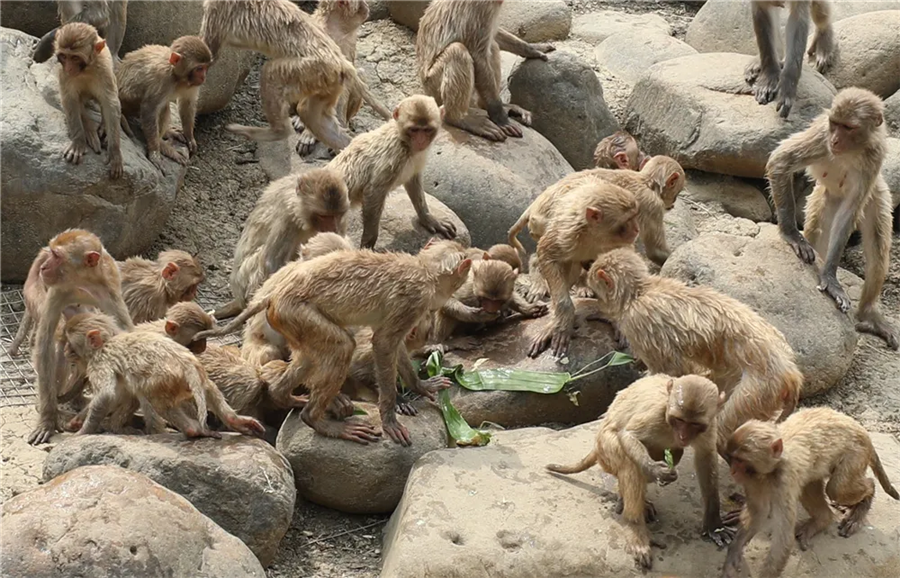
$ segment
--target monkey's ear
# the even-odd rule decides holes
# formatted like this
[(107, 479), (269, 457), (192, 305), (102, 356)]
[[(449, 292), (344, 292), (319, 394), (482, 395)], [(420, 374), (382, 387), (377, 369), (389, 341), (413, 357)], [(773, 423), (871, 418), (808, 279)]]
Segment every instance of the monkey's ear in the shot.
[(176, 52), (172, 52), (169, 58), (169, 61), (170, 65), (176, 65), (181, 61), (182, 57), (183, 56)]
[(399, 104), (394, 110), (392, 115), (394, 120), (397, 120), (399, 116), (399, 111), (400, 109)]
[(669, 379), (666, 384), (666, 387), (667, 393), (670, 393), (674, 385), (674, 379)]
[(724, 405), (727, 399), (726, 393), (723, 391), (719, 393), (718, 400), (718, 406), (720, 410)]
[(665, 184), (666, 188), (668, 188), (672, 187), (679, 177), (679, 175), (677, 172), (673, 172), (667, 179)]
[(180, 270), (179, 266), (173, 262), (167, 263), (162, 272), (162, 277), (167, 281), (172, 281)]
[(641, 171), (650, 159), (650, 157), (646, 155), (642, 155), (642, 156), (640, 160), (640, 166), (639, 168)]
[(444, 120), (445, 116), (445, 109), (443, 105), (442, 104), (439, 108), (440, 112), (440, 117), (442, 121)]
[(95, 52), (99, 54), (105, 47), (106, 45), (106, 41), (102, 39), (101, 40), (94, 44), (94, 48)]
[(597, 277), (604, 281), (608, 288), (611, 290), (613, 289), (614, 283), (611, 277), (603, 270), (599, 269), (597, 272)]
[(99, 330), (95, 329), (87, 332), (86, 335), (87, 340), (93, 349), (98, 349), (103, 345), (103, 341)]
[(464, 275), (468, 274), (472, 264), (472, 260), (470, 258), (466, 258), (458, 265), (457, 270), (458, 275)]
[(89, 267), (94, 267), (98, 265), (100, 258), (100, 252), (92, 251), (85, 254), (84, 259), (84, 264)]
[(603, 218), (603, 214), (601, 209), (593, 207), (587, 207), (585, 214), (587, 220), (592, 223), (597, 224), (601, 222)]
[(876, 116), (874, 120), (874, 126), (877, 127), (882, 125), (883, 123), (883, 115), (880, 113), (876, 113)]
[(179, 328), (179, 324), (173, 321), (166, 320), (165, 325), (165, 330), (166, 334), (170, 336), (174, 336), (177, 332)]
[(779, 439), (772, 443), (771, 447), (773, 455), (776, 459), (780, 457), (783, 451), (783, 441), (780, 437)]
[(482, 259), (485, 260), (490, 260), (492, 259), (489, 253), (488, 252), (484, 252)]
[(613, 157), (616, 164), (619, 169), (625, 169), (629, 168), (628, 158), (625, 152), (620, 151), (614, 154)]

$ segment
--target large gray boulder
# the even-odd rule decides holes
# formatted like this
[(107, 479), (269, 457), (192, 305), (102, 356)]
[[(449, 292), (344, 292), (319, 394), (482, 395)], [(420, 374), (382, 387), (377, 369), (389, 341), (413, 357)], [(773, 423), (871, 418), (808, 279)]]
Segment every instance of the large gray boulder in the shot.
[(889, 133), (896, 137), (900, 137), (900, 89), (891, 96), (884, 100), (885, 112), (885, 121), (886, 121)]
[(851, 317), (839, 311), (829, 297), (816, 289), (818, 282), (817, 268), (801, 262), (781, 238), (775, 225), (761, 223), (756, 238), (715, 233), (703, 235), (674, 251), (662, 268), (661, 275), (679, 279), (690, 284), (710, 286), (745, 303), (782, 332), (795, 352), (797, 363), (805, 378), (801, 397), (809, 397), (828, 390), (838, 383), (849, 368), (858, 339)]
[(887, 141), (887, 149), (885, 158), (882, 167), (882, 174), (885, 179), (892, 196), (892, 207), (897, 207), (900, 203), (900, 138), (889, 138)]
[(604, 10), (597, 12), (591, 12), (577, 16), (573, 20), (571, 37), (595, 45), (599, 45), (611, 36), (626, 32), (636, 32), (646, 34), (658, 34), (669, 35), (671, 31), (669, 24), (661, 16), (652, 13), (640, 14), (632, 14), (615, 10)]
[[(299, 412), (292, 412), (285, 421), (278, 435), (276, 446), (292, 465), (298, 491), (304, 499), (339, 511), (358, 514), (390, 513), (400, 501), (407, 476), (417, 459), (430, 451), (448, 447), (448, 438), (442, 415), (436, 406), (422, 399), (414, 403), (419, 413), (414, 416), (398, 415), (398, 421), (408, 428), (412, 442), (412, 446), (404, 447), (385, 436), (379, 441), (364, 445), (344, 440), (325, 437), (315, 432), (300, 419)], [(356, 406), (366, 411), (368, 415), (349, 418), (355, 420), (364, 419), (380, 428), (380, 415), (375, 404), (355, 402)]]
[(39, 37), (59, 24), (57, 6), (57, 1), (37, 0), (32, 1), (8, 0), (1, 0), (0, 5), (0, 26), (21, 31), (32, 36)]
[(62, 475), (30, 491), (18, 495), (2, 505), (2, 553), (0, 557), (0, 573), (9, 578), (44, 578), (72, 576), (148, 578), (162, 576), (202, 578), (265, 578), (263, 567), (247, 546), (200, 512), (187, 500), (141, 474), (114, 466), (85, 466)]
[(900, 3), (897, 10), (871, 12), (841, 20), (834, 25), (836, 39), (839, 47), (837, 59), (833, 67), (826, 71), (825, 75), (837, 88), (856, 87), (868, 89), (885, 99), (900, 89), (900, 16)]
[(621, 79), (631, 84), (635, 84), (647, 70), (656, 63), (698, 53), (693, 47), (665, 33), (643, 30), (638, 28), (617, 33), (605, 39), (594, 51), (596, 60)]
[(787, 120), (780, 118), (774, 104), (759, 105), (744, 82), (743, 72), (752, 57), (736, 54), (715, 53), (686, 56), (655, 64), (638, 82), (627, 104), (626, 129), (636, 135), (645, 150), (672, 156), (685, 167), (742, 177), (762, 177), (768, 156), (782, 139), (807, 127), (810, 121), (830, 105), (835, 91), (831, 84), (811, 68), (805, 67), (798, 88), (798, 97)]
[(593, 167), (593, 152), (597, 142), (619, 129), (618, 123), (608, 108), (603, 98), (603, 91), (597, 76), (588, 64), (575, 54), (564, 52), (552, 52), (547, 62), (537, 59), (523, 60), (513, 71), (509, 79), (511, 102), (531, 111), (533, 115), (532, 127), (548, 139), (576, 170)]
[(744, 179), (695, 171), (688, 171), (685, 189), (681, 194), (684, 198), (699, 202), (710, 208), (720, 209), (733, 216), (748, 219), (756, 222), (772, 220), (773, 216), (772, 210), (763, 191), (759, 186), (765, 187), (764, 181), (752, 182)]
[[(24, 281), (34, 256), (52, 237), (66, 228), (77, 227), (88, 229), (96, 233), (113, 256), (120, 259), (147, 250), (165, 224), (187, 169), (166, 158), (164, 175), (146, 158), (145, 144), (122, 135), (121, 146), (125, 174), (118, 180), (109, 179), (106, 150), (97, 155), (89, 150), (79, 165), (67, 164), (62, 154), (70, 141), (59, 101), (56, 60), (37, 65), (30, 59), (35, 38), (15, 30), (0, 29), (0, 77), (2, 84), (3, 115), (0, 121), (0, 187), (2, 191), (2, 269), (0, 273), (4, 282)], [(93, 113), (97, 122), (100, 114)]]
[(43, 478), (45, 482), (81, 466), (94, 465), (114, 465), (143, 474), (162, 486), (182, 496), (226, 531), (243, 541), (265, 567), (273, 561), (278, 545), (289, 527), (293, 514), (296, 491), (290, 466), (283, 456), (262, 440), (226, 433), (223, 439), (184, 440), (182, 434), (160, 434), (149, 436), (118, 436), (98, 435), (69, 437), (54, 447), (44, 463)]
[(419, 20), (424, 13), (429, 3), (429, 0), (386, 0), (391, 19), (400, 24), (414, 31), (418, 31)]
[[(624, 530), (615, 509), (615, 479), (597, 467), (571, 476), (550, 474), (543, 468), (550, 463), (574, 464), (595, 447), (596, 422), (558, 432), (540, 427), (495, 433), (489, 446), (432, 452), (418, 462), (409, 477), (403, 499), (385, 529), (381, 578), (418, 578), (424, 576), (514, 578), (578, 577), (613, 578), (638, 575), (632, 558), (625, 551)], [(688, 449), (678, 467), (678, 480), (664, 488), (649, 483), (647, 498), (655, 503), (660, 521), (649, 526), (652, 537), (668, 547), (653, 549), (653, 576), (719, 576), (726, 554), (701, 537), (702, 503), (693, 465), (692, 449)], [(900, 503), (886, 497), (878, 487), (876, 501), (864, 529), (849, 538), (838, 537), (836, 523), (811, 541), (811, 548), (804, 553), (795, 547), (783, 575), (795, 578), (816, 578), (827, 576), (879, 577), (889, 575), (900, 562), (896, 534)], [(891, 479), (900, 479), (900, 445), (890, 434), (872, 434), (873, 443)], [(746, 547), (747, 564), (757, 572), (769, 548), (769, 541), (758, 536)], [(719, 460), (719, 486), (724, 497), (738, 490), (724, 462)]]
[[(550, 40), (563, 40), (568, 36), (572, 23), (571, 10), (563, 0), (544, 0), (537, 2), (530, 0), (507, 0), (501, 9), (499, 17), (499, 26), (529, 42), (542, 42)], [(427, 0), (386, 0), (391, 17), (394, 21), (407, 27), (414, 31), (418, 30), (419, 22), (429, 3)]]

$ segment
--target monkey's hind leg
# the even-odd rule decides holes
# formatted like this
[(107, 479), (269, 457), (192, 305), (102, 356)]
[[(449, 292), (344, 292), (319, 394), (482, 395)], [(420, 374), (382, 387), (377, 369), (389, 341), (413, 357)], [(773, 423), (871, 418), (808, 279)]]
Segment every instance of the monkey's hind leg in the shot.
[[(778, 63), (775, 45), (777, 32), (771, 8), (766, 3), (753, 1), (751, 5), (753, 25), (759, 53), (759, 62), (754, 61), (745, 72), (745, 78), (754, 88), (755, 98), (759, 104), (767, 104), (773, 100), (777, 92), (781, 70)], [(758, 71), (754, 68), (758, 65)]]
[(874, 480), (865, 476), (869, 463), (869, 452), (860, 451), (845, 457), (832, 472), (825, 490), (828, 496), (837, 504), (850, 507), (849, 511), (839, 523), (838, 528), (839, 535), (847, 538), (859, 530), (867, 513), (870, 509), (874, 495)]
[(168, 410), (164, 413), (168, 421), (188, 438), (194, 438), (207, 437), (220, 439), (222, 434), (207, 427), (202, 427), (198, 420), (189, 415), (185, 408), (185, 403), (182, 404)]
[(617, 473), (619, 491), (624, 504), (622, 515), (623, 521), (628, 530), (626, 540), (626, 551), (633, 556), (636, 564), (642, 568), (648, 570), (652, 568), (651, 545), (650, 534), (645, 522), (645, 504), (646, 482), (642, 474), (632, 462), (626, 458)]
[(813, 40), (807, 53), (810, 59), (815, 59), (816, 71), (822, 73), (832, 66), (836, 58), (837, 47), (831, 22), (831, 3), (824, 0), (814, 0), (811, 4), (811, 16), (816, 28)]
[(884, 182), (880, 177), (875, 186), (879, 188), (865, 208), (863, 217), (859, 225), (862, 234), (865, 263), (865, 280), (856, 316), (858, 322), (856, 326), (857, 331), (871, 334), (884, 340), (889, 348), (896, 351), (900, 346), (900, 339), (897, 328), (889, 324), (877, 306), (889, 265), (891, 242), (891, 220), (890, 197)]
[(87, 410), (87, 414), (83, 424), (76, 435), (94, 434), (100, 431), (101, 422), (109, 412), (110, 405), (115, 399), (115, 393), (108, 390), (102, 390), (95, 393)]
[(226, 130), (256, 141), (263, 142), (277, 141), (287, 139), (293, 129), (289, 119), (290, 103), (298, 99), (289, 97), (299, 91), (298, 87), (289, 83), (290, 59), (282, 59), (270, 60), (263, 66), (260, 77), (260, 94), (263, 111), (269, 126), (265, 127), (253, 127), (235, 124), (226, 125)]
[(810, 539), (827, 528), (833, 520), (833, 514), (825, 498), (825, 487), (823, 479), (808, 483), (803, 489), (800, 498), (801, 503), (811, 517), (796, 528), (795, 533), (800, 549), (806, 551), (809, 547)]

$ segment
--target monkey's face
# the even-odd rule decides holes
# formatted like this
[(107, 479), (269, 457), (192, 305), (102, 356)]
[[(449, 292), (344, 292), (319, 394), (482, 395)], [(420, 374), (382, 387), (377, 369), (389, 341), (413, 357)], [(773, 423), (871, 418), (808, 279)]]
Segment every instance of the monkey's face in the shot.
[(406, 131), (408, 140), (411, 148), (415, 152), (420, 152), (426, 150), (431, 144), (437, 133), (436, 127), (430, 125), (426, 126), (417, 126), (410, 126)]
[(667, 415), (667, 420), (673, 431), (674, 437), (679, 448), (686, 448), (700, 435), (706, 432), (708, 425), (702, 422), (688, 421), (674, 415)]
[(757, 472), (752, 464), (735, 454), (726, 454), (726, 460), (730, 467), (730, 471), (732, 476), (737, 483), (743, 485), (751, 481), (757, 476)]
[(317, 232), (326, 232), (337, 233), (342, 215), (328, 214), (317, 214), (312, 217), (313, 224)]
[(66, 253), (60, 248), (51, 247), (49, 256), (42, 264), (40, 268), (40, 276), (45, 285), (50, 286), (58, 284), (66, 277), (65, 273), (67, 268), (68, 261)]
[(635, 210), (632, 215), (614, 227), (613, 232), (614, 236), (624, 245), (629, 245), (633, 243), (638, 236), (640, 231), (637, 219), (637, 210)]
[(66, 51), (61, 50), (57, 55), (57, 60), (62, 65), (65, 72), (68, 76), (74, 77), (84, 72), (87, 66), (86, 60), (80, 55), (74, 52)]
[(839, 155), (852, 150), (859, 144), (863, 131), (860, 125), (843, 119), (831, 117), (829, 121), (830, 146), (833, 154)]
[(208, 64), (203, 64), (195, 67), (189, 72), (188, 77), (188, 81), (191, 86), (195, 87), (203, 85), (205, 81), (208, 68)]

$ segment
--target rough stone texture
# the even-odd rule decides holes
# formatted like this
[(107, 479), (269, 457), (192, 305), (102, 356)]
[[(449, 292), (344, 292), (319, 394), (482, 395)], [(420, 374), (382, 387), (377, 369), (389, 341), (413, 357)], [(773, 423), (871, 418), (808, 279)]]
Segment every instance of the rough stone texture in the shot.
[(654, 13), (641, 14), (632, 14), (611, 9), (579, 15), (573, 21), (571, 33), (572, 38), (582, 40), (591, 44), (598, 45), (611, 36), (621, 33), (634, 31), (646, 34), (660, 33), (668, 36), (671, 30), (669, 25), (664, 18)]
[(835, 34), (839, 48), (838, 56), (833, 67), (825, 72), (825, 76), (839, 89), (853, 86), (868, 89), (884, 98), (889, 97), (900, 88), (900, 15), (900, 9), (896, 10), (871, 12), (842, 20), (834, 25)]
[(388, 0), (368, 0), (369, 11), (369, 16), (368, 21), (373, 21), (386, 19), (390, 18), (390, 15), (388, 5)]
[(595, 58), (617, 76), (629, 83), (634, 84), (654, 64), (682, 56), (697, 54), (696, 50), (682, 41), (663, 33), (638, 28), (614, 34), (602, 42), (595, 51)]
[[(488, 392), (473, 392), (454, 385), (451, 398), (463, 417), (473, 426), (489, 421), (507, 427), (533, 426), (550, 422), (579, 423), (594, 419), (606, 409), (617, 391), (627, 386), (640, 376), (632, 364), (623, 366), (611, 367), (574, 382), (555, 395), (498, 391)], [(567, 357), (558, 362), (547, 351), (536, 359), (529, 359), (526, 354), (532, 340), (549, 322), (549, 317), (532, 320), (522, 320), (489, 329), (477, 337), (477, 346), (470, 350), (461, 351), (451, 350), (446, 354), (444, 364), (450, 366), (462, 363), (464, 368), (470, 370), (478, 359), (488, 359), (478, 369), (507, 368), (551, 372), (568, 372), (572, 374), (615, 349), (611, 327), (601, 321), (585, 321), (584, 317), (592, 313), (593, 299), (576, 299), (576, 304), (579, 326), (571, 343)], [(578, 405), (573, 404), (569, 394), (575, 392)]]
[(145, 251), (156, 238), (166, 221), (187, 170), (173, 161), (165, 161), (165, 177), (146, 159), (144, 143), (122, 136), (121, 148), (124, 164), (124, 175), (116, 181), (109, 180), (106, 150), (98, 155), (89, 150), (79, 165), (67, 164), (62, 154), (70, 142), (59, 100), (56, 61), (35, 65), (31, 59), (32, 46), (36, 39), (16, 30), (2, 29), (0, 33), (0, 66), (2, 78), (3, 115), (0, 121), (2, 209), (2, 278), (4, 282), (24, 281), (34, 256), (55, 234), (69, 227), (86, 228), (96, 233), (113, 256), (121, 258)]
[[(385, 530), (382, 578), (442, 577), (543, 578), (554, 576), (609, 578), (638, 575), (632, 559), (625, 551), (625, 537), (619, 516), (615, 515), (615, 479), (596, 467), (572, 476), (554, 475), (543, 469), (547, 463), (576, 463), (593, 448), (597, 425), (592, 423), (559, 432), (538, 428), (495, 433), (489, 446), (433, 452), (422, 458), (411, 472), (402, 501)], [(897, 520), (900, 515), (900, 504), (886, 496), (879, 485), (873, 507), (863, 528), (850, 538), (838, 538), (836, 523), (811, 541), (811, 550), (804, 552), (795, 547), (783, 575), (798, 578), (837, 576), (872, 578), (895, 575), (900, 558), (897, 542)], [(699, 536), (702, 520), (702, 504), (689, 448), (678, 467), (679, 479), (669, 486), (648, 485), (648, 498), (656, 504), (660, 521), (649, 525), (652, 537), (668, 545), (665, 549), (653, 548), (653, 576), (719, 576), (726, 554)], [(889, 434), (872, 434), (873, 442), (891, 479), (900, 479), (900, 444)], [(770, 543), (763, 532), (746, 549), (747, 562), (756, 576)], [(720, 495), (727, 496), (740, 489), (731, 481), (727, 466), (719, 459)]]
[(891, 96), (884, 100), (885, 112), (885, 119), (889, 133), (893, 136), (900, 137), (900, 91), (897, 91)]
[[(508, 138), (505, 142), (496, 143), (451, 127), (445, 127), (434, 143), (424, 173), (424, 186), (427, 191), (442, 201), (466, 223), (474, 246), (485, 246), (506, 241), (508, 229), (535, 198), (547, 187), (572, 172), (572, 168), (551, 143), (536, 131), (525, 127), (523, 138)], [(529, 237), (520, 235), (526, 247), (534, 246)]]
[(44, 0), (24, 1), (15, 0), (13, 1), (5, 0), (0, 3), (0, 26), (21, 31), (32, 36), (40, 37), (58, 24), (57, 2)]
[(185, 499), (140, 474), (116, 466), (85, 466), (64, 474), (41, 486), (7, 501), (2, 508), (3, 543), (0, 567), (4, 576), (12, 578), (37, 578), (63, 576), (89, 576), (97, 578), (175, 576), (190, 576), (194, 578), (231, 578), (266, 577), (263, 568), (248, 547), (201, 513)]
[(897, 207), (900, 203), (900, 138), (888, 138), (887, 154), (882, 166), (882, 174), (887, 183), (892, 195), (892, 206)]
[(627, 105), (626, 129), (636, 136), (645, 150), (671, 156), (680, 162), (684, 167), (737, 176), (761, 178), (769, 154), (782, 139), (808, 126), (809, 121), (830, 105), (834, 94), (834, 87), (813, 69), (806, 66), (798, 85), (798, 98), (787, 120), (781, 118), (772, 103), (763, 106), (758, 104), (744, 83), (743, 71), (751, 57), (745, 55), (717, 53), (681, 57), (654, 65), (638, 82)]
[(572, 12), (564, 0), (505, 0), (499, 16), (499, 26), (528, 42), (543, 42), (555, 40), (563, 40), (568, 37), (572, 23)]
[(679, 279), (693, 285), (710, 286), (745, 303), (780, 330), (785, 336), (795, 352), (798, 365), (805, 378), (801, 397), (808, 397), (827, 391), (839, 381), (849, 368), (858, 339), (851, 316), (840, 312), (828, 296), (817, 290), (818, 274), (816, 268), (802, 263), (779, 235), (775, 225), (762, 224), (757, 238), (721, 234), (707, 234), (681, 247), (671, 255), (661, 270), (661, 275)]
[(418, 24), (420, 19), (428, 5), (428, 0), (386, 0), (391, 18), (396, 22), (409, 28), (414, 31), (418, 31)]
[[(412, 446), (404, 447), (385, 436), (378, 442), (364, 445), (344, 440), (325, 437), (316, 433), (301, 420), (298, 412), (292, 412), (284, 422), (277, 438), (276, 447), (292, 465), (298, 491), (305, 500), (344, 512), (362, 514), (385, 513), (392, 512), (401, 499), (407, 475), (419, 457), (430, 451), (448, 447), (448, 439), (443, 419), (439, 409), (425, 400), (419, 400), (414, 404), (419, 414), (415, 416), (398, 415), (398, 420), (409, 429)], [(376, 405), (363, 402), (354, 402), (356, 406), (365, 410), (368, 415), (349, 418), (367, 420), (381, 428), (380, 415)]]
[(286, 460), (264, 441), (234, 434), (225, 434), (223, 439), (185, 440), (181, 434), (160, 434), (149, 436), (122, 436), (98, 435), (70, 437), (53, 448), (44, 463), (43, 478), (45, 482), (76, 468), (89, 465), (116, 465), (145, 475), (155, 482), (182, 496), (226, 531), (243, 541), (265, 567), (273, 561), (278, 545), (291, 523), (296, 495), (292, 471)]
[[(749, 2), (736, 2), (732, 0), (707, 0), (688, 27), (685, 41), (700, 52), (736, 52), (744, 54), (755, 55), (758, 50), (755, 39)], [(833, 2), (832, 22), (836, 22), (860, 14), (881, 10), (900, 9), (900, 0), (887, 0), (873, 1), (863, 0)], [(784, 29), (788, 12), (781, 9), (780, 30), (783, 39)], [(810, 23), (810, 34), (815, 29)]]
[(671, 251), (697, 237), (698, 233), (693, 215), (686, 201), (687, 196), (680, 198), (684, 194), (684, 190), (679, 196), (672, 209), (666, 212), (664, 216), (664, 222), (665, 228), (667, 245)]
[(547, 138), (576, 170), (593, 167), (593, 151), (599, 141), (619, 129), (618, 123), (603, 99), (603, 90), (597, 77), (590, 65), (575, 54), (560, 52), (549, 53), (549, 61), (545, 62), (537, 59), (524, 60), (515, 69), (509, 79), (510, 101), (532, 112), (532, 127)]
[[(701, 202), (708, 206), (719, 207), (732, 216), (745, 218), (754, 221), (771, 221), (773, 217), (772, 210), (762, 190), (755, 184), (743, 179), (694, 171), (688, 171), (685, 190), (680, 194), (694, 201)], [(757, 182), (764, 186), (764, 181)]]

